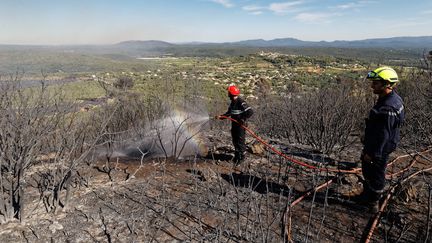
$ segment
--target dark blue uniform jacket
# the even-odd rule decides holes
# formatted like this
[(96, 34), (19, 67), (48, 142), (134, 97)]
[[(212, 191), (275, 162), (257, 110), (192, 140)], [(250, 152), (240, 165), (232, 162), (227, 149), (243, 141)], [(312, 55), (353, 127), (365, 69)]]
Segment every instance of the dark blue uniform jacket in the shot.
[[(253, 114), (253, 111), (249, 105), (240, 97), (238, 97), (238, 98), (232, 101), (231, 102), (229, 106), (228, 111), (223, 115), (228, 116), (229, 116), (234, 119), (240, 122), (240, 123), (244, 123), (246, 119), (250, 118)], [(233, 122), (233, 125), (237, 125), (237, 124)]]
[(375, 159), (380, 159), (386, 156), (395, 150), (400, 140), (400, 133), (399, 129), (405, 117), (403, 102), (400, 96), (393, 90), (391, 93), (383, 97), (380, 97), (377, 102), (371, 110), (368, 119), (366, 120), (366, 124), (364, 142), (364, 150), (363, 152)]

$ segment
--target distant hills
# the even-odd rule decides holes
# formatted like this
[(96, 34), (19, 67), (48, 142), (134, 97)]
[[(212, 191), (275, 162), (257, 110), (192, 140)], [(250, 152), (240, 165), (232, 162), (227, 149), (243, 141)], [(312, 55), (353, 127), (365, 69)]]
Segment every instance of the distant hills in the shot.
[(344, 40), (330, 41), (305, 41), (293, 38), (281, 38), (269, 40), (258, 39), (216, 43), (204, 42), (173, 43), (157, 40), (131, 40), (109, 45), (47, 45), (43, 46), (39, 45), (0, 45), (0, 53), (19, 51), (25, 53), (36, 52), (40, 53), (49, 51), (59, 53), (98, 55), (112, 59), (119, 60), (134, 59), (142, 57), (162, 57), (166, 56), (185, 57), (219, 57), (247, 55), (263, 51), (273, 51), (287, 54), (308, 55), (328, 55), (342, 57), (363, 57), (367, 59), (379, 58), (400, 60), (407, 59), (417, 60), (423, 56), (424, 51), (432, 51), (432, 36), (421, 36), (419, 37), (403, 37), (381, 38), (348, 41)]
[(360, 40), (348, 41), (333, 41), (329, 42), (325, 41), (320, 41), (316, 42), (312, 41), (304, 41), (293, 38), (284, 38), (269, 40), (267, 41), (262, 39), (252, 40), (248, 40), (236, 42), (232, 42), (231, 44), (236, 45), (250, 46), (261, 47), (349, 47), (362, 48), (360, 47), (369, 48), (432, 48), (432, 36), (422, 36), (420, 37), (403, 37), (381, 38)]
[(158, 48), (172, 48), (178, 46), (225, 46), (266, 47), (333, 47), (350, 48), (348, 47), (357, 48), (432, 48), (432, 36), (422, 36), (418, 37), (401, 37), (381, 38), (358, 40), (348, 41), (344, 40), (328, 41), (305, 41), (293, 38), (281, 38), (269, 40), (260, 39), (246, 40), (234, 42), (214, 43), (198, 42), (184, 43), (178, 44), (155, 40), (143, 41), (126, 41), (115, 44), (116, 47), (137, 48), (153, 49)]
[[(207, 42), (172, 43), (156, 40), (152, 40), (142, 41), (138, 40), (121, 42), (113, 45), (104, 45), (104, 52), (108, 52), (134, 57), (171, 56), (228, 56), (245, 55), (262, 51), (275, 51), (285, 53), (311, 55), (320, 54), (324, 55), (357, 56), (360, 51), (363, 56), (373, 57), (377, 55), (377, 50), (372, 49), (383, 49), (379, 52), (384, 52), (386, 56), (396, 59), (403, 57), (419, 57), (424, 50), (432, 50), (432, 36), (423, 36), (419, 37), (402, 37), (382, 38), (347, 41), (342, 40), (332, 41), (305, 41), (293, 38), (281, 38), (270, 40), (259, 39), (245, 40), (234, 42), (213, 43)], [(384, 49), (392, 49), (394, 52), (385, 52)]]
[(360, 50), (367, 52), (366, 49), (373, 55), (372, 49), (392, 49), (400, 52), (410, 50), (411, 54), (418, 56), (424, 50), (432, 50), (432, 36), (422, 36), (418, 37), (403, 37), (381, 38), (348, 41), (344, 40), (330, 41), (305, 41), (293, 38), (281, 38), (269, 40), (259, 39), (236, 41), (238, 42), (227, 42), (219, 43), (211, 42), (170, 43), (165, 41), (153, 40), (142, 41), (140, 40), (126, 41), (111, 45), (105, 45), (104, 50), (133, 57), (174, 55), (175, 56), (227, 56), (248, 54), (263, 50), (266, 51), (274, 51), (295, 53), (295, 50), (302, 49), (302, 53), (312, 52), (331, 53), (340, 52), (336, 49), (344, 49), (343, 53), (352, 52), (357, 52)]
[(32, 45), (16, 45), (10, 44), (4, 45), (0, 43), (0, 49), (31, 48), (51, 48), (55, 47), (64, 48), (93, 48), (106, 49), (127, 50), (131, 49), (150, 50), (157, 50), (174, 49), (180, 47), (221, 47), (254, 47), (252, 48), (261, 47), (319, 47), (356, 48), (423, 48), (432, 49), (432, 36), (419, 36), (417, 37), (400, 37), (378, 38), (359, 40), (354, 40), (350, 41), (346, 40), (326, 41), (305, 41), (294, 38), (279, 38), (270, 40), (258, 39), (245, 40), (234, 42), (199, 42), (173, 43), (157, 40), (129, 40), (110, 45)]

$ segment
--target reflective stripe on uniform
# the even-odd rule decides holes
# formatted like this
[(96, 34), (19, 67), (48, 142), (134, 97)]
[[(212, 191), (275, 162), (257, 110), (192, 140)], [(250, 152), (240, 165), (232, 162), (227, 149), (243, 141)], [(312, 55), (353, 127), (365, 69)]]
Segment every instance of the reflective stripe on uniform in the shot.
[(396, 111), (390, 111), (386, 108), (382, 108), (378, 110), (374, 108), (373, 107), (372, 111), (377, 114), (382, 114), (392, 116), (396, 116), (400, 115), (400, 114), (404, 109), (404, 107), (402, 106)]
[(243, 111), (241, 110), (231, 110), (231, 114), (234, 115), (238, 115), (243, 113)]
[(399, 110), (395, 112), (398, 114), (399, 114), (404, 110), (404, 106), (403, 105), (398, 109)]

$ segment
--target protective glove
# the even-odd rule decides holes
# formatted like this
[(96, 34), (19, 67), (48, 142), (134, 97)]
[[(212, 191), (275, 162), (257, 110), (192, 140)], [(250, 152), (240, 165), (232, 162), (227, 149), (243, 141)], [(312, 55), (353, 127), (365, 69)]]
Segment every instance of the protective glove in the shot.
[(213, 118), (216, 119), (222, 120), (227, 118), (224, 117), (224, 115), (217, 115)]
[(240, 125), (247, 126), (246, 120), (244, 119), (239, 119), (238, 122)]

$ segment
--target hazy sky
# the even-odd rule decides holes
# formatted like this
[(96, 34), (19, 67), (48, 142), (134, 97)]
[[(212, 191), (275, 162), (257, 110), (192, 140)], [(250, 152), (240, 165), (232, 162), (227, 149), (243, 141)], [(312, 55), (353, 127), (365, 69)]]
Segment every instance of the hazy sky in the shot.
[(300, 39), (317, 41), (322, 40), (354, 40), (372, 38), (403, 36), (419, 36), (432, 35), (432, 0), (291, 0), (147, 0), (0, 0), (0, 44), (109, 44), (127, 40), (162, 40), (170, 42), (181, 42), (196, 41), (219, 42), (252, 39), (269, 39), (291, 37)]

